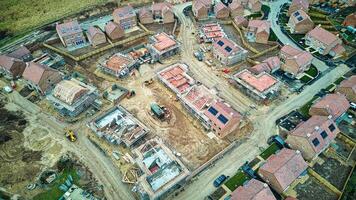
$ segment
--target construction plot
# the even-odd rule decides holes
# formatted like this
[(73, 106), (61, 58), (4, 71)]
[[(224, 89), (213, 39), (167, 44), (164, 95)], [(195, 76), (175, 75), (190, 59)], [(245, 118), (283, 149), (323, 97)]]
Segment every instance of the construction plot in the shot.
[(148, 133), (149, 129), (143, 124), (136, 119), (120, 105), (109, 110), (108, 112), (94, 120), (94, 121), (90, 123), (91, 128), (99, 137), (103, 137), (113, 144), (120, 144), (122, 141), (128, 148)]
[(143, 197), (145, 192), (151, 199), (157, 199), (163, 195), (176, 185), (184, 182), (186, 177), (189, 175), (189, 171), (183, 164), (167, 147), (160, 139), (156, 138), (147, 141), (132, 152), (136, 155), (136, 161), (140, 168), (143, 174), (138, 181), (138, 190)]

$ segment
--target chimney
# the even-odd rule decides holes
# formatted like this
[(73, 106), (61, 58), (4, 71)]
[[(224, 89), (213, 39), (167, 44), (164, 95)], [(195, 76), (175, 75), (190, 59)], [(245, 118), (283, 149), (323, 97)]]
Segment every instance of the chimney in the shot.
[(268, 186), (268, 184), (264, 183), (263, 184), (263, 185), (266, 189)]
[(315, 126), (314, 130), (315, 128), (315, 131), (317, 131), (321, 128), (319, 126)]
[(311, 136), (310, 132), (309, 134), (308, 132), (306, 136), (309, 138)]
[(301, 152), (298, 150), (296, 150), (296, 154), (300, 154)]
[(332, 119), (332, 115), (328, 115), (328, 119)]

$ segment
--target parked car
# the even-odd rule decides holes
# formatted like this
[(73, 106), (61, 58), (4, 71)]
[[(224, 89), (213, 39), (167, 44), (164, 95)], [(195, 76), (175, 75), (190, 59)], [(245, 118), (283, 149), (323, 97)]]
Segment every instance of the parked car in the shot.
[(220, 187), (218, 186), (222, 185), (223, 182), (229, 178), (229, 176), (226, 176), (222, 174), (223, 175), (221, 175), (217, 178), (214, 180), (213, 185), (216, 187)]
[(6, 86), (3, 88), (4, 92), (9, 93), (13, 92), (13, 91), (12, 87), (8, 86)]

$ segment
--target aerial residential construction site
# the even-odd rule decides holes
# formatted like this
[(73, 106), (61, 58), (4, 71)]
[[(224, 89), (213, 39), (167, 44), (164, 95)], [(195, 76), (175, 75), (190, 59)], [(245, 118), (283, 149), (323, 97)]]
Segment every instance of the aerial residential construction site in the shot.
[(342, 200), (355, 199), (356, 135), (356, 16), (355, 1), (279, 0), (192, 0), (123, 1), (101, 0), (78, 1), (74, 4), (69, 0), (45, 2), (32, 0), (14, 1), (4, 0), (0, 5), (0, 133), (0, 199), (121, 200), (203, 199), (216, 200), (275, 200), (280, 199), (321, 200)]

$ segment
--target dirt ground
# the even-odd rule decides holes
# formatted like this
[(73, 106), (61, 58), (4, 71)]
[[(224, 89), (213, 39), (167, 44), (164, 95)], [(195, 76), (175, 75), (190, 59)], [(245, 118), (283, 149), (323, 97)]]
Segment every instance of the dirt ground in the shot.
[(37, 190), (30, 191), (26, 189), (26, 185), (34, 182), (41, 171), (46, 167), (53, 166), (63, 150), (60, 144), (48, 137), (49, 130), (38, 122), (35, 118), (28, 114), (20, 111), (22, 109), (13, 103), (5, 103), (8, 101), (0, 93), (0, 134), (1, 132), (0, 139), (0, 184), (9, 192), (19, 194), (22, 196), (31, 197), (37, 193)]
[(317, 163), (313, 166), (313, 169), (324, 178), (329, 181), (329, 182), (340, 190), (342, 190), (342, 189), (349, 174), (352, 168), (350, 166), (346, 166), (341, 163), (337, 160), (333, 158), (330, 158), (325, 156), (321, 156), (324, 161), (325, 162), (321, 165)]
[(309, 179), (303, 184), (298, 184), (295, 189), (296, 190), (298, 195), (297, 198), (300, 200), (313, 200), (317, 199), (324, 200), (335, 200), (338, 198), (336, 194), (326, 188), (318, 182), (315, 178), (311, 177), (309, 177)]
[[(154, 71), (156, 71), (153, 66), (143, 65), (140, 69), (140, 71), (136, 73), (136, 77), (131, 77), (125, 80), (119, 81), (119, 83), (130, 90), (135, 90), (136, 96), (129, 99), (124, 99), (120, 104), (123, 106), (151, 129), (151, 134), (156, 134), (162, 138), (170, 147), (174, 151), (181, 153), (183, 162), (192, 170), (204, 163), (228, 145), (228, 142), (217, 139), (209, 139), (199, 122), (189, 115), (189, 113), (183, 108), (179, 102), (175, 101), (175, 95), (156, 80), (152, 85), (144, 86), (144, 81), (154, 77)], [(150, 104), (156, 101), (159, 105), (167, 107), (171, 114), (171, 118), (169, 122), (162, 122), (152, 117), (150, 113)], [(137, 79), (134, 81), (131, 79)]]

